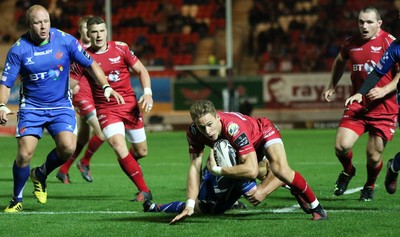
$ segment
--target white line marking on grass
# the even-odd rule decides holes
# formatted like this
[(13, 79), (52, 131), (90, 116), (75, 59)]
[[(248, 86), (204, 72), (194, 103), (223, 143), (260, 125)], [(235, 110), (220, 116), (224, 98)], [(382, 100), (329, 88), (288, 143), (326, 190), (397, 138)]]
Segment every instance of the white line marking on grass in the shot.
[(344, 194), (345, 195), (352, 194), (357, 192), (363, 189), (363, 187), (358, 187), (356, 188), (350, 189), (345, 191)]
[[(301, 207), (297, 204), (291, 206), (277, 209), (273, 209), (251, 210), (241, 210), (238, 212), (243, 213), (259, 213), (263, 212), (278, 213), (289, 213), (294, 212), (299, 210), (302, 211), (300, 208)], [(362, 187), (358, 187), (356, 188), (350, 189), (345, 191), (344, 194), (345, 195), (349, 195), (358, 192), (364, 188)], [(345, 210), (332, 210), (329, 212), (357, 212), (359, 211)], [(374, 211), (372, 210), (367, 210), (370, 211)]]
[(9, 214), (13, 214), (24, 215), (22, 214), (29, 215), (61, 215), (80, 214), (135, 214), (140, 213), (137, 211), (78, 211), (74, 212), (28, 212), (10, 213), (0, 213), (0, 214), (11, 215)]

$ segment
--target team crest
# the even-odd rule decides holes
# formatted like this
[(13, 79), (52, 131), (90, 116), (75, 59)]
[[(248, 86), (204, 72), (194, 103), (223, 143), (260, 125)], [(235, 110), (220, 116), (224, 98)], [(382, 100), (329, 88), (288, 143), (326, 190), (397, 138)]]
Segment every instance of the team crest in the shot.
[(239, 130), (239, 126), (235, 123), (232, 123), (228, 125), (228, 133), (231, 137), (232, 136), (236, 135)]

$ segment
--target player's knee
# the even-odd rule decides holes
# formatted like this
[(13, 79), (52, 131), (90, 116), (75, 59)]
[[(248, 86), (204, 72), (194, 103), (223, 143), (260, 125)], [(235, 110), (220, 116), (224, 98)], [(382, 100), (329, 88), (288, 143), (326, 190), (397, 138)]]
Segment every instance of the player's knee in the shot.
[(16, 161), (17, 165), (21, 167), (24, 166), (28, 165), (30, 162), (33, 156), (33, 152), (21, 151), (19, 151), (18, 154)]
[(76, 145), (74, 144), (68, 144), (70, 145), (65, 145), (61, 146), (58, 150), (60, 155), (61, 155), (63, 159), (69, 159), (67, 158), (71, 157), (74, 152), (76, 148)]
[(335, 146), (335, 151), (337, 155), (344, 155), (348, 153), (351, 149), (352, 147), (350, 145), (341, 143), (337, 143)]
[(137, 150), (136, 153), (137, 153), (136, 155), (138, 159), (146, 157), (148, 155), (148, 151), (147, 146), (146, 148), (142, 148)]

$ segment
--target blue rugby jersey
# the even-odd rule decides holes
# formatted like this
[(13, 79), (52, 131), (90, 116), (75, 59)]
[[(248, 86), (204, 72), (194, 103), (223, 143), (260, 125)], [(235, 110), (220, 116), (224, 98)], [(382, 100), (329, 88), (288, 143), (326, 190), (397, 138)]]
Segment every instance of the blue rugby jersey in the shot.
[(396, 64), (400, 62), (400, 39), (398, 39), (391, 43), (391, 44), (388, 49), (384, 53), (376, 67), (374, 69), (380, 76), (384, 75), (392, 69)]
[(69, 78), (70, 64), (74, 61), (84, 67), (88, 67), (92, 64), (93, 60), (84, 50), (76, 38), (71, 35), (57, 29), (51, 27), (50, 32), (49, 44), (36, 46), (31, 40), (28, 32), (21, 36), (8, 52), (2, 76), (0, 83), (10, 88), (14, 85), (16, 79), (21, 75), (20, 102), (20, 109), (33, 109), (38, 108), (43, 109), (66, 108), (72, 108), (71, 95), (69, 88)]

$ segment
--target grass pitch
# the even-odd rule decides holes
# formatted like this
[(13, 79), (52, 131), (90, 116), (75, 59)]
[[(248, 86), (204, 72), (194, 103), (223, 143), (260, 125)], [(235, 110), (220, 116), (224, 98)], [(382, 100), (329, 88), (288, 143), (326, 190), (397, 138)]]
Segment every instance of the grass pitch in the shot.
[[(57, 180), (54, 172), (48, 177), (48, 202), (43, 205), (33, 199), (33, 185), (29, 179), (24, 189), (24, 211), (16, 214), (0, 213), (0, 236), (165, 236), (308, 236), (395, 236), (399, 210), (399, 191), (393, 195), (387, 194), (383, 184), (386, 171), (386, 161), (394, 156), (399, 149), (399, 139), (397, 134), (392, 142), (388, 143), (384, 156), (384, 166), (376, 183), (375, 198), (372, 202), (359, 202), (359, 190), (366, 180), (365, 159), (366, 134), (357, 142), (354, 149), (354, 163), (357, 168), (357, 175), (353, 178), (345, 195), (339, 197), (333, 196), (333, 186), (342, 167), (335, 157), (333, 147), (336, 130), (326, 130), (283, 130), (282, 133), (290, 166), (304, 176), (329, 214), (329, 220), (317, 222), (311, 221), (311, 216), (303, 213), (290, 193), (282, 188), (273, 193), (256, 208), (249, 205), (247, 209), (230, 211), (220, 216), (193, 216), (176, 225), (167, 225), (174, 215), (163, 213), (143, 213), (141, 203), (132, 202), (136, 189), (119, 167), (115, 155), (108, 144), (104, 144), (93, 158), (91, 167), (94, 183), (88, 183), (82, 179), (75, 165), (71, 167), (70, 174), (72, 184), (64, 185)], [(185, 186), (188, 163), (187, 145), (184, 132), (165, 132), (161, 133), (148, 133), (149, 156), (140, 161), (147, 182), (152, 192), (155, 202), (163, 203), (178, 200), (185, 200)], [(2, 153), (0, 161), (0, 208), (4, 209), (11, 199), (13, 183), (11, 167), (16, 153), (16, 138), (1, 137), (0, 148)], [(53, 140), (46, 135), (40, 142), (31, 164), (31, 168), (43, 163), (47, 154), (54, 146)]]

